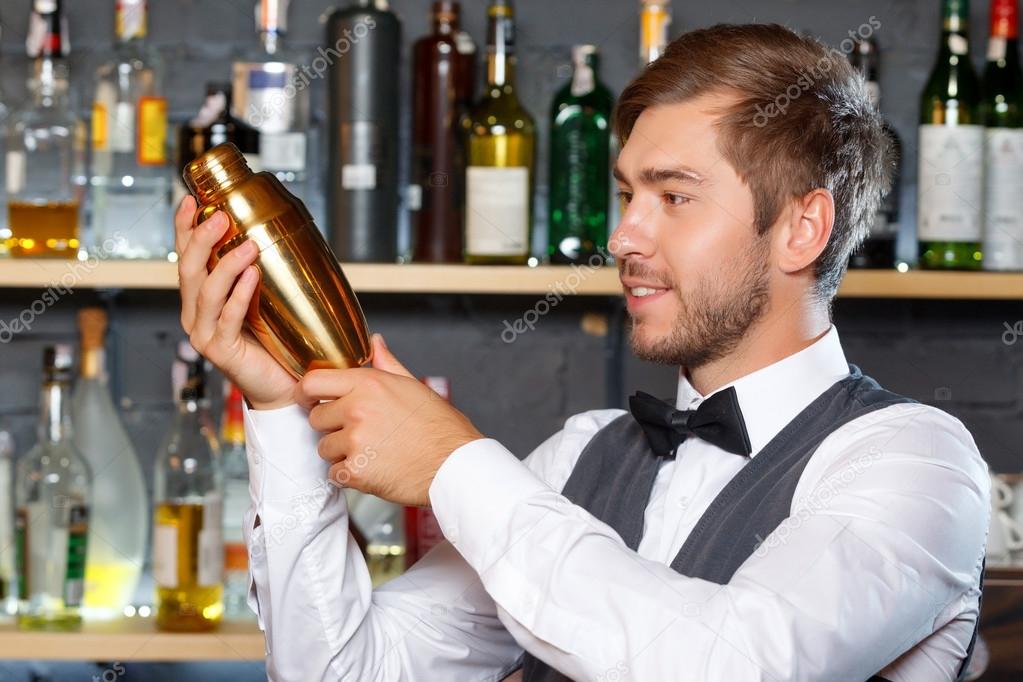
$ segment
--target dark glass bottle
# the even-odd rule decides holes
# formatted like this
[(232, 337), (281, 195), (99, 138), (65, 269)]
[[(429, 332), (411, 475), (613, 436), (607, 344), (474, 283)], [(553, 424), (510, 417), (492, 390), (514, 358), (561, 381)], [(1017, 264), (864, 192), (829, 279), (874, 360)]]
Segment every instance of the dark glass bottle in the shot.
[(969, 0), (943, 0), (943, 27), (938, 57), (922, 95), (919, 134), (918, 215), (919, 261), (922, 268), (975, 270), (981, 267), (981, 249), (984, 128), (982, 124), (980, 83), (969, 57), (968, 30)]
[(1018, 0), (991, 0), (991, 28), (986, 65), (982, 85), (982, 110), (985, 127), (985, 166), (983, 267), (992, 270), (1023, 270), (1023, 133), (1023, 77), (1020, 66), (1017, 40), (1018, 32)]
[(336, 56), (330, 63), (328, 86), (328, 137), (329, 141), (328, 202), (328, 232), (334, 251), (342, 261), (369, 262), (394, 262), (397, 258), (399, 103), (399, 71), (401, 44), (400, 21), (389, 9), (387, 0), (361, 0), (358, 4), (332, 12), (327, 21), (327, 53)]
[[(850, 268), (891, 268), (895, 266), (895, 252), (899, 223), (899, 205), (901, 165), (901, 141), (893, 127), (885, 120), (883, 128), (891, 140), (896, 164), (891, 190), (882, 200), (865, 241), (850, 257)], [(880, 52), (877, 44), (872, 36), (865, 40), (857, 42), (850, 56), (851, 64), (864, 75), (871, 100), (875, 107), (880, 109)]]
[(532, 226), (532, 192), (534, 184), (535, 128), (533, 119), (520, 103), (515, 88), (514, 12), (510, 0), (492, 0), (488, 13), (488, 53), (487, 92), (463, 122), (467, 142), (465, 256), (467, 262), (475, 264), (525, 264), (529, 255)]
[(572, 81), (558, 92), (552, 105), (549, 172), (549, 229), (548, 252), (551, 262), (563, 264), (598, 264), (604, 262), (600, 251), (608, 237), (607, 212), (609, 204), (610, 120), (614, 100), (612, 94), (598, 79), (599, 58), (595, 46), (583, 45), (573, 48), (574, 73)]
[(433, 3), (433, 33), (417, 41), (413, 49), (414, 71), (413, 94), (413, 140), (412, 185), (418, 193), (418, 209), (411, 214), (414, 239), (414, 260), (426, 262), (460, 262), (463, 258), (462, 235), (462, 209), (464, 202), (464, 184), (465, 162), (458, 123), (470, 104), (474, 67), (473, 56), (460, 50), (458, 35), (460, 6), (457, 2), (442, 1)]

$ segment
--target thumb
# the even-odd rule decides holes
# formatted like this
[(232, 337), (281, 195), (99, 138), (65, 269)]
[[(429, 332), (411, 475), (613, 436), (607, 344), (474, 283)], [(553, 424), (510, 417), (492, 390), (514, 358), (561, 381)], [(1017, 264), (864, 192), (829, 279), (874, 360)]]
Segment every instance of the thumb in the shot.
[(381, 334), (374, 334), (372, 338), (372, 366), (377, 369), (393, 374), (414, 378), (414, 377), (394, 356), (390, 351), (385, 342)]

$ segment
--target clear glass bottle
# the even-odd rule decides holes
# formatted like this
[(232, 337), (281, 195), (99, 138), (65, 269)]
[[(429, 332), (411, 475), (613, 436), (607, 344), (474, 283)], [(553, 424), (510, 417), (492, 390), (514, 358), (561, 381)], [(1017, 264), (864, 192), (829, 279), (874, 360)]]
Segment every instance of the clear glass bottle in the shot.
[(28, 56), (34, 60), (29, 85), (30, 97), (25, 107), (14, 114), (8, 128), (5, 169), (8, 204), (8, 224), (11, 234), (7, 241), (11, 255), (21, 257), (48, 257), (77, 258), (80, 244), (79, 228), (82, 188), (76, 181), (82, 174), (84, 155), (82, 140), (83, 125), (68, 103), (68, 69), (65, 59), (68, 53), (67, 31), (60, 0), (34, 0), (27, 40)]
[(80, 627), (89, 531), (91, 492), (91, 475), (85, 460), (74, 448), (70, 405), (72, 356), (70, 346), (62, 344), (45, 348), (38, 444), (18, 462), (16, 477), (16, 543), (19, 586), (18, 628), (32, 630), (73, 630)]
[(256, 24), (260, 44), (233, 65), (231, 112), (233, 116), (259, 131), (259, 153), (261, 167), (253, 170), (265, 170), (274, 173), (290, 192), (304, 201), (316, 218), (322, 218), (322, 193), (307, 186), (309, 162), (310, 96), (311, 85), (307, 76), (299, 73), (298, 65), (306, 61), (290, 51), (286, 45), (287, 17), (290, 0), (260, 0), (256, 7)]
[(101, 308), (86, 308), (79, 312), (78, 322), (81, 336), (81, 354), (80, 377), (72, 396), (72, 420), (75, 426), (75, 445), (82, 454), (93, 473), (94, 485), (91, 526), (93, 530), (86, 570), (86, 589), (83, 613), (87, 619), (109, 619), (119, 617), (135, 596), (144, 563), (150, 508), (140, 463), (111, 398), (107, 384), (104, 343), (108, 317)]
[(223, 614), (223, 537), (222, 476), (218, 443), (209, 417), (204, 362), (187, 342), (181, 342), (174, 372), (187, 374), (180, 391), (178, 407), (172, 427), (160, 448), (155, 464), (154, 489), (153, 576), (156, 585), (156, 624), (159, 629), (170, 631), (205, 631), (217, 628)]
[(170, 190), (170, 168), (167, 162), (167, 103), (162, 94), (160, 75), (155, 53), (146, 49), (147, 17), (147, 0), (120, 0), (116, 5), (114, 59), (97, 69), (91, 128), (92, 146), (92, 251), (105, 258), (165, 258), (172, 249)]
[(532, 228), (532, 196), (535, 180), (535, 127), (533, 119), (520, 103), (515, 88), (514, 12), (510, 0), (493, 0), (489, 8), (487, 92), (462, 123), (467, 140), (465, 235), (465, 260), (474, 264), (525, 264), (530, 251)]
[(222, 456), (224, 476), (224, 562), (225, 566), (224, 589), (224, 599), (225, 617), (232, 619), (250, 618), (254, 615), (247, 605), (249, 586), (248, 554), (243, 532), (244, 515), (250, 505), (249, 484), (243, 416), (243, 395), (238, 387), (225, 380), (225, 400), (221, 431)]

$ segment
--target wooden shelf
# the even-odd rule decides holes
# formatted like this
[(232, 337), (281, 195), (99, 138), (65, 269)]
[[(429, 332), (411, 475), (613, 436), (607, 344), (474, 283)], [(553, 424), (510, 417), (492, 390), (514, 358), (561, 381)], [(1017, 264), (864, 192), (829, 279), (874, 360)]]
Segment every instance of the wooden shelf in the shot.
[(224, 622), (217, 631), (209, 633), (166, 633), (156, 631), (152, 619), (132, 618), (106, 623), (86, 623), (80, 632), (62, 633), (18, 631), (10, 620), (0, 623), (0, 659), (84, 661), (191, 661), (214, 660), (259, 661), (264, 660), (264, 639), (255, 622)]
[[(404, 264), (349, 264), (343, 267), (357, 293), (543, 295), (553, 292), (560, 295), (617, 296), (622, 292), (614, 267), (595, 268), (562, 266), (487, 266)], [(1023, 300), (1023, 273), (913, 271), (902, 273), (892, 270), (853, 270), (846, 277), (839, 296), (853, 298), (1016, 300)], [(58, 284), (68, 287), (153, 290), (177, 289), (176, 264), (160, 261), (67, 261), (32, 259), (2, 259), (0, 263), (0, 288), (44, 289)]]

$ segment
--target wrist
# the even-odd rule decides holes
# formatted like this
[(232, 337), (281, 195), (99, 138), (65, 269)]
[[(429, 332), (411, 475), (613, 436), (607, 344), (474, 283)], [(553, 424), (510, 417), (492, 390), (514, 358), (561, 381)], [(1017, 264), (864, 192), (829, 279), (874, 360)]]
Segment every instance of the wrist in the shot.
[(250, 409), (255, 410), (274, 410), (286, 407), (295, 404), (294, 400), (291, 396), (281, 397), (277, 399), (261, 400), (254, 399), (246, 396), (246, 401)]

